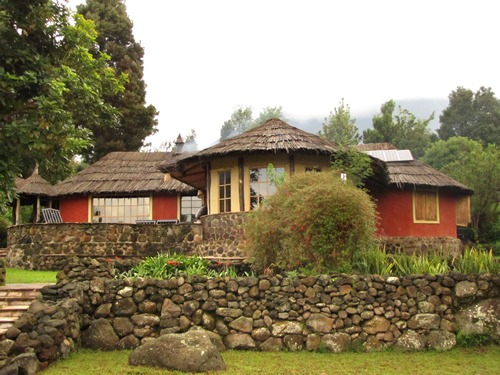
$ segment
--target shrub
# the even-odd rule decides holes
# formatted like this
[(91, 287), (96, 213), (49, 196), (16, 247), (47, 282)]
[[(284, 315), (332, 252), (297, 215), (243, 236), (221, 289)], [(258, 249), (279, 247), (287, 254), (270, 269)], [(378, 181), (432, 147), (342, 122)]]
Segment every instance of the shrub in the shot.
[(278, 185), (276, 193), (265, 200), (261, 208), (249, 214), (245, 223), (245, 246), (256, 269), (261, 271), (273, 265), (287, 270), (299, 268), (304, 266), (313, 268), (318, 272), (340, 269), (351, 263), (354, 252), (368, 250), (374, 246), (375, 220), (376, 216), (373, 202), (365, 192), (355, 187), (351, 183), (341, 180), (338, 171), (297, 174)]
[(7, 220), (0, 216), (0, 248), (8, 247), (7, 246), (7, 228), (10, 224), (9, 223)]
[(500, 269), (500, 264), (496, 261), (492, 250), (487, 251), (485, 250), (474, 248), (466, 248), (462, 256), (452, 259), (452, 266), (455, 271), (463, 273), (499, 273)]

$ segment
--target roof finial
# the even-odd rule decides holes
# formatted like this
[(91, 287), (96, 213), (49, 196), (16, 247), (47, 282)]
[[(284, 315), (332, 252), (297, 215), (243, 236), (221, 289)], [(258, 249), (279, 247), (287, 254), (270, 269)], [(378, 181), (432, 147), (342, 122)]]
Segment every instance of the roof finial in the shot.
[(182, 153), (184, 144), (185, 144), (184, 140), (181, 135), (180, 132), (175, 142), (175, 148), (174, 152), (177, 153)]

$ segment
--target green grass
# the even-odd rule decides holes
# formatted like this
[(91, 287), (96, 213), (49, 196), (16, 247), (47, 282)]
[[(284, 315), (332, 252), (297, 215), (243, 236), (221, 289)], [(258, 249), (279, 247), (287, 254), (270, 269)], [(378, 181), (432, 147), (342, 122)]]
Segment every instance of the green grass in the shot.
[(7, 268), (6, 273), (6, 284), (23, 283), (56, 283), (56, 277), (57, 271), (42, 271), (24, 270), (11, 268)]
[[(486, 346), (482, 347), (457, 349), (441, 353), (428, 351), (411, 353), (403, 353), (392, 350), (374, 353), (346, 353), (340, 354), (301, 352), (292, 353), (288, 352), (268, 353), (248, 351), (227, 351), (222, 354), (228, 369), (217, 374), (225, 375), (262, 374), (285, 375), (334, 374), (439, 374), (498, 374), (500, 351), (500, 346)], [(81, 350), (71, 354), (69, 358), (52, 364), (43, 374), (48, 375), (70, 374), (75, 375), (160, 375), (184, 374), (184, 373), (143, 367), (134, 367), (127, 364), (130, 351), (119, 351), (105, 352), (86, 350)]]

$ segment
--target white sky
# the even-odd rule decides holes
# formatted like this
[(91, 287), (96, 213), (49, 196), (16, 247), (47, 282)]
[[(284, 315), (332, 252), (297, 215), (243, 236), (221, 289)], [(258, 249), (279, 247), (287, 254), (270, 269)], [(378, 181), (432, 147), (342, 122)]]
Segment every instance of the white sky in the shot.
[[(148, 139), (154, 145), (176, 138), (179, 133), (186, 134), (193, 128), (198, 135), (198, 146), (203, 149), (218, 140), (222, 124), (238, 106), (251, 106), (255, 116), (266, 106), (282, 106), (289, 123), (294, 126), (294, 119), (325, 118), (344, 97), (353, 115), (377, 111), (382, 103), (392, 99), (445, 98), (459, 86), (476, 91), (481, 86), (491, 87), (498, 97), (500, 93), (500, 54), (499, 50), (500, 20), (496, 1), (428, 0), (397, 1), (381, 0), (336, 1), (308, 0), (298, 1), (248, 0), (126, 0), (127, 13), (134, 24), (134, 37), (145, 49), (144, 67), (148, 101), (160, 111), (158, 133)], [(70, 0), (71, 5), (85, 2), (81, 0)]]

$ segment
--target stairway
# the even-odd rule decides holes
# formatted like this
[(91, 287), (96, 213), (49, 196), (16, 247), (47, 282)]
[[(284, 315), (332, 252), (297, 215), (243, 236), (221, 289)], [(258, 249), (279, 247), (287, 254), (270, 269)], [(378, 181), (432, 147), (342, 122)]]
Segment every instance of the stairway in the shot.
[(30, 305), (38, 296), (40, 292), (40, 289), (46, 285), (51, 285), (44, 283), (39, 283), (37, 284), (8, 284), (4, 286), (0, 286), (0, 339), (4, 335), (8, 328), (12, 326), (19, 316), (28, 309)]

